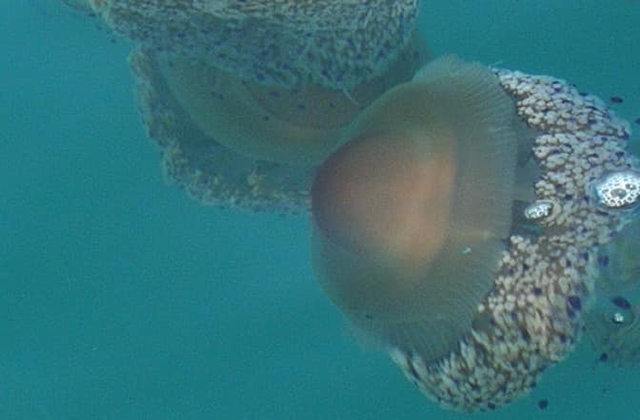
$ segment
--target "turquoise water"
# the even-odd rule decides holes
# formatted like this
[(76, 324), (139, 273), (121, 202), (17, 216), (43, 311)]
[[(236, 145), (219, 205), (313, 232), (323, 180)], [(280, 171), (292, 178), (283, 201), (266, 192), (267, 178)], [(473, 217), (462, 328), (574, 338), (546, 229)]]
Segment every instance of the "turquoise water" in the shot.
[[(593, 362), (597, 356), (585, 344), (566, 362), (550, 370), (532, 395), (496, 412), (470, 416), (443, 411), (419, 394), (383, 354), (362, 347), (350, 336), (341, 317), (315, 285), (309, 262), (307, 218), (244, 214), (201, 207), (162, 180), (158, 165), (158, 154), (143, 132), (133, 101), (132, 80), (125, 61), (130, 45), (99, 29), (94, 21), (64, 8), (55, 0), (5, 0), (5, 11), (0, 18), (0, 44), (3, 50), (0, 119), (0, 185), (2, 192), (0, 211), (0, 419), (468, 419), (635, 419), (640, 410), (638, 369), (615, 369)], [(640, 3), (629, 1), (480, 1), (444, 0), (425, 2), (422, 20), (433, 55), (451, 52), (489, 64), (565, 78), (585, 90), (607, 98), (614, 95), (625, 99), (613, 109), (629, 121), (640, 117)], [(547, 410), (537, 408), (541, 398), (550, 401)]]

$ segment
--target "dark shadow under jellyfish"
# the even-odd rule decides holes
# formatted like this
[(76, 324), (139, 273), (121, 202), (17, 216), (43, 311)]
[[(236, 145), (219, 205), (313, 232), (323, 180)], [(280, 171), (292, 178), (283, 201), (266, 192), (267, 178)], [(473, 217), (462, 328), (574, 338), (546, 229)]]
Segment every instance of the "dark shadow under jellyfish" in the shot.
[(383, 347), (414, 384), (442, 406), (464, 411), (491, 410), (526, 394), (539, 380), (540, 373), (570, 354), (580, 336), (597, 275), (598, 247), (623, 228), (638, 197), (618, 191), (620, 177), (634, 176), (636, 160), (627, 152), (628, 124), (616, 118), (597, 97), (582, 95), (563, 80), (491, 68), (445, 56), (428, 64), (409, 82), (389, 90), (364, 111), (347, 130), (340, 147), (319, 167), (312, 186), (313, 260), (319, 283), (334, 303), (342, 310), (356, 334)]

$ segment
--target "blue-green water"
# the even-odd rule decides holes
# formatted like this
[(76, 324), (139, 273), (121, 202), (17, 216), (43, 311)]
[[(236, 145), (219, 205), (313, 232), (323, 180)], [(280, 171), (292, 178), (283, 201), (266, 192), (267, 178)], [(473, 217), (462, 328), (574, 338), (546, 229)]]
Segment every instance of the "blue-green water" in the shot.
[[(29, 419), (463, 419), (471, 416), (442, 411), (415, 390), (383, 354), (362, 347), (348, 334), (343, 320), (316, 286), (309, 262), (307, 218), (244, 214), (201, 207), (181, 192), (164, 184), (158, 166), (158, 154), (143, 132), (133, 101), (132, 80), (125, 61), (130, 45), (97, 28), (94, 21), (67, 9), (56, 0), (5, 0), (0, 22), (0, 44), (3, 57), (0, 66), (0, 239), (0, 420)], [(449, 52), (490, 64), (564, 78), (601, 97), (622, 96), (625, 102), (614, 108), (629, 121), (640, 117), (640, 3), (629, 1), (515, 1), (426, 0), (421, 20), (434, 55)], [(596, 356), (585, 343), (568, 361), (548, 371), (533, 395), (494, 413), (474, 414), (477, 419), (636, 419), (640, 410), (638, 369), (615, 369), (592, 362)], [(546, 411), (536, 407), (539, 399), (550, 401)]]

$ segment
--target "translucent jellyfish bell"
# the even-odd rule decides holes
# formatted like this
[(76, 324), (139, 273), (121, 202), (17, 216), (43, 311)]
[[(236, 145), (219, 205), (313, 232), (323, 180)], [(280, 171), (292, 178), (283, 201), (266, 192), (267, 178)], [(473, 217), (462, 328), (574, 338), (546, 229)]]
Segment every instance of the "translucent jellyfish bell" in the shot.
[[(243, 80), (236, 75), (223, 71), (204, 62), (194, 62), (180, 57), (158, 56), (159, 69), (166, 84), (180, 106), (204, 133), (226, 147), (248, 158), (290, 165), (308, 167), (317, 165), (335, 148), (345, 129), (358, 113), (387, 89), (409, 79), (420, 63), (419, 59), (401, 59), (396, 61), (374, 80), (357, 86), (351, 93), (315, 85), (301, 85), (293, 89), (264, 86), (251, 81)], [(416, 36), (410, 50), (421, 50), (421, 40)]]
[(315, 86), (304, 87), (304, 92), (273, 88), (266, 88), (244, 81), (233, 75), (202, 63), (196, 63), (183, 59), (169, 57), (162, 67), (163, 74), (171, 91), (181, 106), (205, 134), (230, 149), (248, 158), (301, 166), (311, 166), (320, 161), (333, 149), (342, 129), (359, 110), (340, 91), (331, 91)]
[(354, 325), (386, 346), (398, 346), (421, 353), (427, 360), (436, 360), (454, 348), (461, 337), (470, 332), (475, 310), (492, 284), (496, 265), (504, 248), (502, 240), (508, 235), (515, 178), (517, 147), (512, 102), (499, 86), (495, 77), (487, 68), (448, 57), (428, 64), (410, 82), (389, 91), (369, 107), (350, 129), (345, 145), (326, 160), (318, 170), (312, 189), (312, 202), (314, 226), (314, 261), (321, 285)]

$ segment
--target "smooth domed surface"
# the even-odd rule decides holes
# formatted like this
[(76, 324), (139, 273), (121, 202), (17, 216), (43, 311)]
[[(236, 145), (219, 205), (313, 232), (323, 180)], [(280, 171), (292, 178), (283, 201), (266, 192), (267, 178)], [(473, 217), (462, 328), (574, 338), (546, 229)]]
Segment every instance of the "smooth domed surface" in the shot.
[(470, 332), (473, 313), (492, 283), (496, 264), (509, 230), (518, 142), (514, 128), (513, 103), (500, 88), (494, 75), (487, 68), (448, 57), (427, 65), (410, 82), (392, 89), (375, 102), (354, 122), (345, 145), (331, 156), (318, 170), (312, 189), (312, 203), (314, 223), (314, 258), (321, 285), (334, 301), (359, 328), (385, 344), (422, 352), (429, 359), (436, 359), (452, 349), (463, 335)]
[[(389, 258), (416, 271), (426, 264), (425, 255), (434, 255), (440, 251), (447, 231), (453, 190), (455, 184), (456, 166), (453, 150), (441, 150), (436, 153), (425, 139), (400, 132), (390, 136), (380, 135), (352, 140), (323, 164), (317, 173), (312, 194), (314, 205), (314, 219), (323, 234), (346, 249), (359, 255), (373, 254), (373, 258)], [(441, 143), (442, 149), (455, 147), (454, 141), (446, 141)]]
[(367, 106), (389, 88), (410, 79), (412, 74), (420, 65), (425, 54), (419, 34), (415, 34), (411, 43), (388, 69), (371, 81), (358, 86), (350, 93), (315, 85), (302, 85), (292, 89), (266, 87), (220, 70), (203, 61), (194, 61), (179, 57), (159, 56), (160, 70), (166, 83), (179, 104), (204, 133), (230, 149), (246, 157), (289, 165), (312, 166), (319, 164), (337, 145), (349, 123)]

